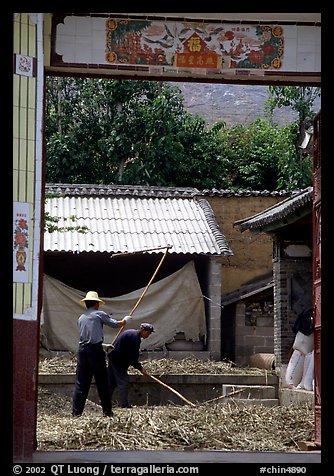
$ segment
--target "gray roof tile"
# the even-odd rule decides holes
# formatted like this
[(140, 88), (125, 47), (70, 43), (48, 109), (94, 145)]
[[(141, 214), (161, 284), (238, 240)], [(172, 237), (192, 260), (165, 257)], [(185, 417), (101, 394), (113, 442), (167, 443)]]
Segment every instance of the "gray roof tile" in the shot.
[[(171, 246), (170, 253), (187, 254), (185, 253), (229, 256), (233, 254), (224, 235), (220, 230), (209, 202), (202, 198), (197, 198), (198, 191), (194, 189), (178, 189), (141, 187), (99, 186), (56, 184), (46, 186), (46, 195), (54, 194), (46, 199), (45, 210), (52, 216), (60, 217), (58, 227), (70, 225), (69, 221), (63, 219), (73, 215), (77, 217), (76, 225), (89, 227), (89, 231), (85, 234), (74, 231), (44, 233), (44, 251), (57, 251), (78, 252), (87, 251), (120, 253)], [(158, 249), (150, 252), (162, 252)]]
[(294, 215), (298, 215), (300, 217), (309, 212), (312, 205), (313, 191), (313, 187), (307, 187), (309, 188), (294, 192), (291, 196), (255, 215), (236, 221), (233, 225), (238, 227), (241, 232), (248, 230), (256, 231), (269, 229), (275, 225), (275, 223), (281, 222), (284, 220), (288, 221)]

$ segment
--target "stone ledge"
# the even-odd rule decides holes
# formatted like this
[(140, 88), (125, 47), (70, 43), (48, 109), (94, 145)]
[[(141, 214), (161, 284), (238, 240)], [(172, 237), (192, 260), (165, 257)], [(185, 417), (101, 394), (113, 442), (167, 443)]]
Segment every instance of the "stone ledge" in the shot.
[[(164, 375), (155, 375), (161, 380), (169, 384), (193, 385), (196, 384), (207, 384), (252, 385), (278, 385), (278, 377), (274, 375), (256, 375), (234, 374), (166, 374)], [(61, 385), (74, 384), (75, 380), (75, 373), (70, 374), (39, 374), (38, 381), (39, 385), (57, 384)], [(149, 377), (141, 375), (130, 374), (130, 383), (150, 383)]]
[(312, 404), (314, 404), (314, 400), (315, 396), (313, 391), (301, 390), (284, 388), (280, 389), (280, 403), (282, 406), (285, 405), (289, 405), (295, 403), (306, 402)]
[[(167, 375), (157, 376), (159, 380), (178, 392), (191, 402), (196, 403), (223, 397), (224, 385), (270, 385), (275, 386), (275, 395), (278, 394), (278, 377), (274, 375), (267, 376), (263, 375), (211, 374), (177, 375), (165, 374)], [(165, 405), (171, 403), (178, 404), (183, 403), (174, 393), (153, 381), (149, 377), (139, 374), (137, 375), (130, 375), (129, 399), (133, 405)], [(40, 374), (38, 382), (39, 387), (54, 392), (70, 396), (73, 394), (75, 379), (75, 374)], [(94, 381), (89, 392), (89, 399), (97, 403), (99, 399)], [(118, 392), (118, 388), (115, 393), (115, 400), (117, 403)]]

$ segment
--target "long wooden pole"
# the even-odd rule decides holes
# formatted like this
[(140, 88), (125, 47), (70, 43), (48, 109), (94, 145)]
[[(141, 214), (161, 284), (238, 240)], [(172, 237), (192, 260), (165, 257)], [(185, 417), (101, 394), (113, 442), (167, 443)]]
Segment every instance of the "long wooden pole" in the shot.
[(158, 383), (168, 389), (179, 397), (187, 403), (192, 406), (195, 407), (195, 404), (188, 400), (178, 392), (174, 389), (168, 385), (152, 375), (146, 374), (144, 375), (146, 375), (150, 377), (150, 378)]
[(202, 404), (211, 403), (211, 402), (219, 400), (225, 398), (227, 398), (236, 394), (238, 394), (244, 391), (246, 387), (244, 387), (240, 389), (232, 392), (228, 394), (217, 397), (213, 399), (207, 400), (203, 402), (200, 403)]
[[(159, 270), (171, 246), (168, 245), (164, 254), (158, 265), (151, 278), (149, 282), (143, 291), (141, 295), (135, 305), (132, 309), (129, 314), (131, 317), (133, 313), (140, 303), (147, 291)], [(112, 343), (112, 345), (113, 345), (119, 335), (122, 331), (124, 327), (123, 325), (119, 330), (114, 339)]]
[(162, 250), (167, 248), (169, 249), (173, 247), (170, 245), (166, 245), (168, 246), (164, 246), (152, 248), (148, 248), (140, 250), (129, 252), (123, 252), (117, 253), (111, 256), (111, 258), (117, 257), (128, 256), (134, 254), (144, 253), (146, 252), (158, 250)]
[(156, 269), (149, 282), (145, 288), (137, 302), (131, 311), (129, 315), (132, 316), (133, 313), (140, 303), (147, 291), (149, 287), (154, 279), (162, 264), (168, 252), (169, 248), (168, 246), (161, 260)]

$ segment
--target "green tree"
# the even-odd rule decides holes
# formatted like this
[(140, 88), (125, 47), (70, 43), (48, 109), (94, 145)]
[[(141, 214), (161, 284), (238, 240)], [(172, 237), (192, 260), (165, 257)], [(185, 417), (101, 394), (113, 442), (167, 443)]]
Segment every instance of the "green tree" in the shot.
[(64, 78), (49, 78), (47, 84), (46, 117), (46, 148), (47, 162), (46, 171), (47, 181), (53, 182), (86, 183), (109, 183), (117, 180), (121, 176), (125, 160), (132, 155), (131, 126), (131, 113), (134, 101), (140, 102), (142, 97), (150, 97), (154, 83), (147, 81), (142, 82), (134, 81), (111, 81), (103, 79), (81, 78)]
[(315, 115), (314, 106), (316, 100), (321, 97), (321, 87), (294, 86), (268, 86), (269, 97), (264, 106), (265, 111), (271, 120), (274, 109), (284, 107), (288, 107), (298, 114), (298, 120), (291, 126), (289, 135), (291, 140), (294, 140), (295, 150), (294, 156), (283, 154), (279, 161), (280, 186), (288, 189), (292, 189), (298, 186), (303, 187), (312, 183), (312, 167), (313, 159), (312, 155), (303, 151), (300, 147), (304, 137), (305, 127), (307, 123), (311, 123)]
[[(201, 116), (194, 116), (185, 110), (183, 97), (179, 88), (163, 82), (100, 79), (90, 78), (62, 78), (47, 79), (46, 124), (46, 178), (47, 182), (145, 185), (154, 186), (195, 187), (199, 189), (219, 188), (268, 190), (301, 188), (311, 183), (311, 158), (301, 160), (297, 150), (298, 131), (297, 122), (281, 128), (267, 120), (258, 120), (248, 126), (237, 124), (228, 128), (223, 120), (210, 127)], [(298, 97), (297, 90), (289, 91), (280, 88), (272, 98), (271, 107), (291, 104), (292, 99)]]
[[(150, 81), (130, 81), (63, 78), (51, 79), (47, 89), (47, 124), (46, 128), (47, 148), (47, 161), (46, 174), (48, 182), (91, 183), (118, 183), (175, 186), (198, 186), (205, 175), (207, 186), (219, 186), (223, 184), (217, 170), (222, 169), (215, 137), (217, 129), (224, 126), (223, 122), (213, 128), (208, 128), (204, 120), (187, 113), (183, 104), (183, 97), (178, 87), (172, 87), (168, 84)], [(190, 162), (190, 158), (196, 159), (196, 164)], [(210, 167), (213, 173), (210, 177)], [(206, 168), (208, 173), (204, 174)]]
[(271, 119), (274, 109), (284, 107), (288, 107), (298, 113), (298, 122), (299, 128), (306, 118), (313, 118), (315, 113), (313, 107), (317, 98), (320, 98), (321, 94), (321, 87), (293, 86), (268, 86), (269, 97), (265, 103), (264, 108)]
[(291, 124), (281, 127), (263, 119), (258, 119), (247, 126), (237, 124), (220, 132), (219, 136), (221, 143), (221, 153), (225, 159), (225, 163), (228, 164), (228, 178), (231, 189), (267, 190), (271, 191), (280, 189), (291, 190), (308, 186), (311, 182), (311, 172), (302, 171), (298, 165), (295, 146), (296, 134), (296, 124)]

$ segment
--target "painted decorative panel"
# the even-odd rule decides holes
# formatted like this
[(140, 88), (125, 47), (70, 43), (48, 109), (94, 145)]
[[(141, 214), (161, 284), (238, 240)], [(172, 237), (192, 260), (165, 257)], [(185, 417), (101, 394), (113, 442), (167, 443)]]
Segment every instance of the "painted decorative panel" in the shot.
[(17, 54), (15, 60), (16, 58), (15, 65), (15, 73), (19, 75), (28, 76), (33, 76), (33, 58), (25, 55)]
[[(101, 15), (95, 16), (53, 15), (51, 50), (51, 66), (66, 67), (83, 67), (112, 69), (117, 72), (157, 75), (166, 74), (191, 74), (196, 76), (225, 75), (253, 75), (257, 76), (298, 73), (320, 75), (320, 66), (317, 59), (320, 53), (320, 28), (294, 25), (222, 23), (212, 23), (180, 21), (145, 20), (122, 18), (111, 18)], [(313, 45), (311, 52), (309, 44)]]
[(107, 62), (117, 64), (165, 65), (186, 68), (199, 68), (212, 69), (233, 68), (280, 69), (282, 65), (281, 59), (284, 52), (284, 45), (283, 28), (279, 26), (228, 25), (218, 24), (197, 24), (148, 21), (114, 20), (106, 21), (106, 30), (107, 46), (106, 58)]
[(13, 207), (13, 282), (28, 282), (29, 278), (29, 263), (28, 259), (30, 246), (29, 205), (28, 203), (14, 202)]

